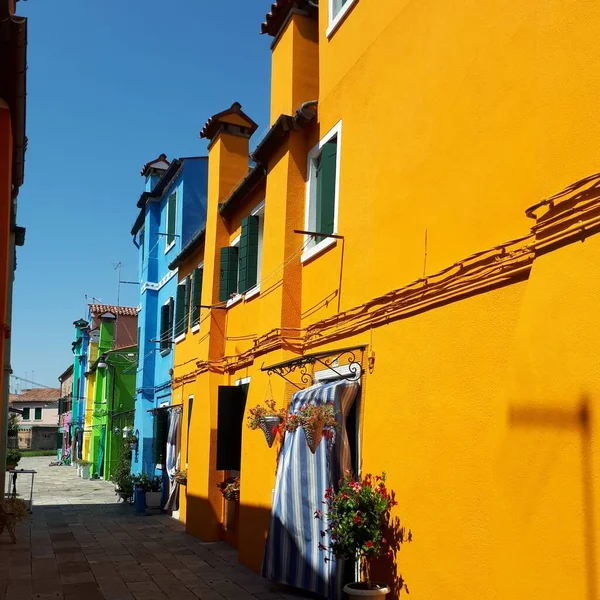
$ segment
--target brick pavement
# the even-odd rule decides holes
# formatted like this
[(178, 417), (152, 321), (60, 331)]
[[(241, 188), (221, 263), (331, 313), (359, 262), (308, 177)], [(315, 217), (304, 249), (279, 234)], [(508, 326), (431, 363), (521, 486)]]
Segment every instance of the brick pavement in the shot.
[[(34, 492), (33, 519), (17, 527), (17, 544), (13, 545), (6, 531), (0, 538), (0, 600), (132, 600), (136, 599), (209, 600), (298, 600), (305, 597), (274, 585), (237, 563), (235, 550), (223, 543), (205, 543), (187, 534), (179, 522), (165, 515), (136, 516), (131, 505), (117, 503), (112, 483), (101, 481), (83, 481), (77, 478), (74, 467), (49, 467), (50, 457), (22, 459), (19, 467), (37, 469)], [(19, 493), (28, 495), (28, 487), (24, 484)]]

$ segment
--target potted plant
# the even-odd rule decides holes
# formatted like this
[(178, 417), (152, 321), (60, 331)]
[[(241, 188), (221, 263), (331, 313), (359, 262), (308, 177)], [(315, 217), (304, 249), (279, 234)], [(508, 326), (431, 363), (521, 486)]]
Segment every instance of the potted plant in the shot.
[(7, 448), (6, 453), (6, 470), (15, 469), (19, 462), (22, 456), (20, 450), (17, 448)]
[(135, 478), (135, 487), (141, 492), (145, 493), (145, 504), (147, 508), (156, 509), (160, 508), (161, 496), (161, 477), (151, 477), (144, 473), (143, 473)]
[(217, 485), (218, 488), (225, 500), (224, 515), (224, 526), (226, 530), (234, 529), (237, 511), (237, 504), (239, 500), (240, 488), (240, 477), (229, 477)]
[(187, 469), (185, 470), (179, 471), (179, 470), (175, 473), (174, 477), (175, 481), (181, 485), (182, 486), (187, 486)]
[(5, 526), (10, 535), (12, 542), (16, 544), (16, 538), (14, 528), (16, 524), (29, 518), (30, 516), (30, 508), (27, 502), (19, 498), (9, 498), (1, 501), (0, 512), (0, 534)]
[(133, 495), (134, 487), (134, 482), (131, 473), (131, 454), (127, 446), (123, 445), (121, 448), (118, 458), (117, 466), (112, 475), (112, 480), (115, 485), (115, 493), (124, 501), (130, 502)]
[(90, 477), (90, 469), (92, 464), (91, 462), (86, 460), (80, 459), (78, 462), (78, 467), (79, 473), (81, 478), (85, 479), (89, 479)]
[[(351, 599), (368, 596), (379, 596), (384, 597), (391, 591), (387, 585), (370, 581), (370, 564), (373, 559), (386, 555), (392, 557), (392, 550), (384, 536), (384, 531), (388, 526), (391, 508), (397, 504), (386, 487), (386, 475), (374, 476), (367, 474), (363, 479), (356, 480), (350, 471), (346, 471), (337, 491), (330, 488), (326, 491), (325, 498), (326, 512), (316, 511), (315, 518), (321, 519), (327, 525), (321, 533), (322, 539), (330, 539), (329, 546), (319, 542), (319, 549), (329, 552), (337, 559), (358, 562), (360, 566), (361, 580), (344, 586), (344, 590)], [(401, 586), (409, 591), (402, 581)], [(412, 536), (409, 531), (409, 541)]]
[(264, 434), (269, 448), (271, 448), (277, 434), (285, 420), (286, 414), (285, 409), (277, 409), (275, 406), (275, 400), (266, 400), (264, 405), (259, 405), (249, 410), (247, 425), (250, 429), (255, 430), (260, 428)]
[(304, 431), (307, 443), (312, 453), (314, 454), (323, 437), (331, 438), (335, 430), (339, 428), (339, 424), (336, 419), (336, 412), (332, 403), (326, 403), (321, 405), (307, 404), (303, 405), (296, 413), (289, 415), (286, 422), (286, 430), (289, 432), (295, 432), (300, 426)]

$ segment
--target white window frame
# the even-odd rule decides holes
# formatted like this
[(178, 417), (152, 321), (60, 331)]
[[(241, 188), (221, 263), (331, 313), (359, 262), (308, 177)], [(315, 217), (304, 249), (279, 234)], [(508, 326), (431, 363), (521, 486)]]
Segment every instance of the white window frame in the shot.
[[(235, 296), (227, 300), (226, 307), (228, 308), (236, 304), (242, 300), (243, 295), (237, 292)], [(228, 245), (231, 247), (238, 247), (238, 251), (239, 253), (239, 248), (241, 237), (241, 233)], [(239, 254), (238, 252), (237, 273), (237, 282), (236, 287), (240, 288), (239, 287)]]
[(257, 283), (252, 287), (244, 293), (245, 302), (260, 294), (260, 288), (262, 265), (263, 252), (264, 230), (265, 204), (265, 200), (263, 200), (251, 211), (251, 216), (258, 216), (259, 220), (258, 239), (257, 275)]
[(243, 378), (237, 379), (235, 382), (235, 386), (240, 386), (246, 384), (250, 384), (251, 380), (251, 377), (245, 377)]
[[(192, 334), (194, 334), (200, 331), (200, 323), (196, 324), (198, 325), (194, 325), (191, 329)], [(204, 261), (201, 261), (196, 268), (204, 268)], [(193, 279), (192, 281), (192, 287), (193, 285)], [(190, 316), (191, 314), (191, 308), (190, 310)], [(191, 296), (191, 292), (190, 290), (190, 294)], [(190, 301), (191, 303), (191, 299), (190, 297)]]
[(334, 4), (337, 0), (328, 0), (328, 19), (329, 23), (326, 32), (326, 36), (329, 40), (341, 24), (341, 23), (352, 8), (356, 4), (357, 0), (348, 0), (334, 15)]
[[(177, 211), (179, 195), (176, 187), (171, 193), (167, 194), (166, 198), (167, 198), (165, 214), (166, 215), (165, 224), (165, 250), (164, 252), (166, 255), (175, 244), (177, 239), (176, 231), (177, 229)], [(169, 215), (169, 199), (172, 194), (175, 194), (175, 231), (173, 234), (173, 240), (169, 245), (168, 241), (169, 235), (168, 229)]]
[[(338, 233), (340, 179), (342, 133), (342, 122), (340, 119), (309, 153), (307, 161), (307, 176), (305, 210), (305, 230), (313, 232), (316, 225), (316, 218), (315, 214), (317, 186), (316, 175), (316, 161), (321, 152), (324, 145), (333, 138), (337, 137), (336, 166), (336, 176), (334, 206), (334, 226), (333, 235)], [(337, 238), (328, 237), (315, 244), (314, 236), (304, 235), (304, 251), (301, 256), (301, 264), (319, 255), (329, 248), (337, 244)]]

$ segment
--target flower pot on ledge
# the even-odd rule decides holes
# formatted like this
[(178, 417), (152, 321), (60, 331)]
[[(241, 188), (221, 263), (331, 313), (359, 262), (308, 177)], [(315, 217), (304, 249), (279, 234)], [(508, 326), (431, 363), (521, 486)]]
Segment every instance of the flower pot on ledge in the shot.
[(344, 586), (344, 592), (348, 595), (350, 600), (362, 598), (374, 597), (385, 598), (391, 591), (389, 587), (383, 584), (371, 584), (368, 588), (364, 583), (354, 582)]
[(224, 523), (223, 523), (225, 531), (233, 531), (235, 528), (237, 517), (237, 506), (238, 502), (234, 500), (225, 500), (224, 515)]

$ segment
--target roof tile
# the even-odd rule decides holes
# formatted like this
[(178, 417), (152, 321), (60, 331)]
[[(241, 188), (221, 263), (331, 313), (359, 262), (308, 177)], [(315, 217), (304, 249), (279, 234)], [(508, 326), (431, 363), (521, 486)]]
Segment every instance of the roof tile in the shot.
[(138, 307), (130, 307), (109, 305), (97, 304), (89, 304), (90, 310), (93, 317), (96, 317), (106, 312), (110, 312), (116, 315), (123, 316), (136, 316), (138, 313)]
[(60, 389), (56, 388), (34, 388), (30, 389), (24, 390), (21, 394), (10, 394), (9, 399), (9, 403), (45, 402), (49, 402), (58, 401), (60, 397)]

